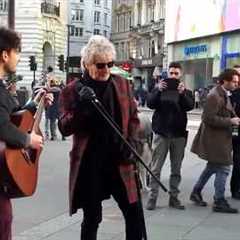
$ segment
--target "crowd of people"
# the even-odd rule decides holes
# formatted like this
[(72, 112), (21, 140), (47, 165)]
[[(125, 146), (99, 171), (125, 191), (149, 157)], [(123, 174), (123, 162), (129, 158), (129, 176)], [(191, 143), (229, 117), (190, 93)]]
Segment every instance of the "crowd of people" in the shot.
[[(143, 144), (147, 144), (152, 153), (150, 168), (156, 178), (160, 179), (162, 168), (167, 159), (168, 152), (171, 169), (169, 180), (169, 207), (180, 210), (184, 210), (185, 206), (179, 198), (181, 178), (181, 170), (188, 138), (187, 123), (187, 112), (194, 108), (203, 107), (201, 124), (192, 144), (191, 151), (207, 162), (189, 197), (197, 205), (203, 207), (207, 206), (207, 202), (203, 200), (202, 192), (205, 185), (211, 176), (215, 174), (213, 205), (213, 212), (230, 213), (238, 213), (238, 209), (232, 208), (225, 198), (225, 191), (226, 181), (233, 162), (233, 169), (231, 181), (231, 189), (232, 197), (240, 200), (240, 157), (238, 145), (240, 141), (239, 129), (240, 119), (240, 101), (239, 78), (240, 66), (225, 70), (219, 74), (217, 86), (212, 88), (205, 97), (204, 104), (200, 103), (200, 94), (187, 89), (182, 78), (183, 72), (182, 66), (177, 62), (169, 63), (167, 78), (158, 80), (149, 94), (143, 89), (139, 89), (137, 96), (141, 97), (140, 103), (154, 110), (151, 125), (138, 113), (137, 104), (130, 82), (120, 76), (111, 74), (110, 70), (116, 59), (116, 51), (112, 43), (103, 36), (92, 36), (81, 52), (81, 61), (83, 73), (78, 80), (72, 80), (66, 87), (56, 80), (53, 73), (53, 68), (49, 66), (44, 89), (33, 95), (31, 102), (20, 108), (14, 96), (6, 86), (3, 79), (7, 74), (15, 72), (21, 46), (21, 40), (17, 33), (11, 30), (0, 28), (0, 140), (8, 146), (18, 149), (27, 148), (40, 149), (44, 143), (44, 138), (33, 131), (29, 133), (22, 133), (10, 120), (11, 114), (21, 109), (27, 109), (33, 113), (37, 110), (37, 105), (41, 96), (45, 95), (45, 139), (56, 140), (57, 123), (63, 138), (73, 135), (70, 156), (69, 210), (71, 216), (82, 208), (83, 216), (80, 236), (80, 240), (96, 240), (99, 225), (102, 220), (102, 202), (112, 196), (117, 203), (123, 215), (125, 223), (126, 240), (145, 240), (147, 234), (141, 198), (141, 183), (136, 162), (136, 155), (122, 139), (121, 136), (137, 151), (142, 155), (143, 151)], [(10, 198), (0, 174), (0, 240), (11, 240), (12, 210)], [(159, 184), (154, 177), (150, 176), (148, 186), (148, 196), (145, 208), (152, 211), (156, 208), (159, 190)], [(50, 135), (48, 125), (50, 121)], [(143, 137), (148, 140), (142, 142)]]

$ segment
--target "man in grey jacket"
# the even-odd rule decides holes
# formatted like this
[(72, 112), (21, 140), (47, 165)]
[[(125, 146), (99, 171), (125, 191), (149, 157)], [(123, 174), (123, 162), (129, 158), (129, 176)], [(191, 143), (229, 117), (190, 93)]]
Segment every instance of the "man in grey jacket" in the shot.
[(214, 173), (215, 177), (214, 185), (215, 189), (213, 211), (225, 213), (238, 213), (238, 210), (231, 207), (225, 199), (225, 188), (227, 177), (230, 171), (230, 166), (232, 163), (232, 158), (231, 154), (232, 150), (232, 126), (239, 126), (240, 120), (236, 115), (231, 104), (229, 96), (231, 91), (237, 88), (239, 80), (239, 76), (237, 71), (233, 69), (227, 69), (219, 75), (219, 85), (211, 90), (207, 97), (206, 104), (203, 111), (201, 124), (197, 134), (194, 139), (192, 146), (191, 151), (196, 154), (202, 159), (206, 160), (207, 164), (194, 187), (190, 197), (193, 202), (200, 206), (206, 206), (207, 204), (202, 197), (201, 192), (207, 182)]

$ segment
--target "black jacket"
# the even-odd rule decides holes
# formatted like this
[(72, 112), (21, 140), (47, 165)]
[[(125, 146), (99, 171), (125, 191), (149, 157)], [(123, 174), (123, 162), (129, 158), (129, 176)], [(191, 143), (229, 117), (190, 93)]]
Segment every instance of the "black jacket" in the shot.
[(152, 119), (152, 128), (155, 133), (161, 135), (165, 137), (186, 137), (187, 133), (186, 129), (187, 121), (187, 111), (192, 110), (194, 106), (194, 98), (192, 92), (189, 90), (185, 90), (183, 94), (179, 94), (177, 101), (170, 101), (162, 99), (162, 94), (158, 88), (154, 88), (148, 96), (147, 103), (148, 107), (155, 110)]
[[(233, 91), (231, 96), (230, 97), (231, 102), (235, 112), (238, 117), (240, 117), (240, 88), (237, 89)], [(233, 137), (238, 140), (239, 143), (240, 139), (240, 127), (238, 131), (238, 136)]]
[[(0, 81), (0, 141), (4, 142), (9, 146), (13, 147), (20, 148), (26, 147), (29, 143), (29, 137), (27, 134), (20, 131), (18, 129), (12, 122), (11, 124), (10, 118), (11, 114), (19, 110), (20, 110), (14, 99), (6, 88), (1, 79)], [(29, 105), (29, 109), (27, 106), (27, 109), (32, 110), (32, 106), (30, 107)]]

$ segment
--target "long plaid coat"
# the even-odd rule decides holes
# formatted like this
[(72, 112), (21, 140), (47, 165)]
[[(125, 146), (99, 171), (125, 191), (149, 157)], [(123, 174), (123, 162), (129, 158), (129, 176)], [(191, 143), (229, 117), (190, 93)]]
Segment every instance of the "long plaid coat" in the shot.
[[(86, 149), (90, 136), (86, 132), (83, 126), (86, 119), (76, 111), (77, 97), (76, 86), (77, 82), (73, 81), (65, 88), (63, 90), (60, 96), (60, 111), (59, 128), (62, 134), (66, 136), (73, 135), (73, 142), (72, 149), (70, 153), (70, 164), (69, 187), (70, 216), (76, 212), (78, 207), (73, 204), (77, 202), (77, 197), (75, 193), (76, 186), (79, 169), (84, 152)], [(139, 125), (139, 120), (137, 114), (137, 108), (133, 96), (129, 82), (119, 76), (113, 75), (113, 84), (115, 89), (121, 112), (122, 120), (122, 131), (125, 138), (136, 138)], [(133, 165), (124, 163), (123, 165), (119, 165), (120, 174), (126, 188), (128, 198), (130, 203), (134, 203), (138, 200), (136, 183)]]

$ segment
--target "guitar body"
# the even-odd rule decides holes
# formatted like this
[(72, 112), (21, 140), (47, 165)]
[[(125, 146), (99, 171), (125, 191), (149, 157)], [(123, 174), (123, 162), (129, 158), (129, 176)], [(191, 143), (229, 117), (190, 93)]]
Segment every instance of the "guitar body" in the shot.
[[(31, 196), (35, 192), (37, 184), (39, 156), (40, 156), (42, 149), (37, 150), (29, 148), (25, 149), (16, 149), (6, 146), (6, 144), (0, 141), (0, 184), (1, 188), (4, 192), (9, 198), (17, 198)], [(11, 117), (11, 121), (17, 126), (20, 131), (27, 133), (31, 133), (34, 123), (34, 116), (29, 110), (23, 110), (15, 113)], [(35, 129), (36, 134), (43, 136), (38, 126), (38, 129)]]

